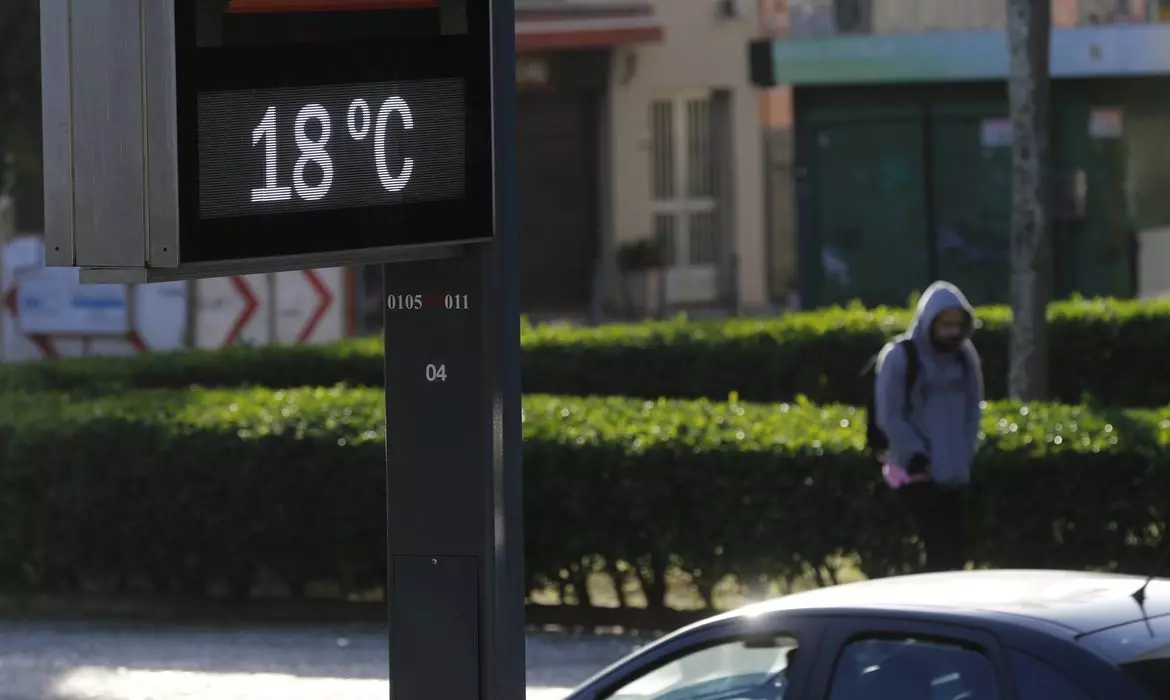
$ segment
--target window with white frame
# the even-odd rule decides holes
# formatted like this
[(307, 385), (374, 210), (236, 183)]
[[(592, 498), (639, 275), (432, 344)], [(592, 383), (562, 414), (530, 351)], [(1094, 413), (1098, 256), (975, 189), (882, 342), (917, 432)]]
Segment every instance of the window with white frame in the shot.
[(717, 151), (713, 90), (695, 90), (655, 101), (651, 107), (651, 145), (654, 234), (664, 249), (668, 268), (714, 268), (720, 261), (722, 230), (719, 208), (719, 155)]

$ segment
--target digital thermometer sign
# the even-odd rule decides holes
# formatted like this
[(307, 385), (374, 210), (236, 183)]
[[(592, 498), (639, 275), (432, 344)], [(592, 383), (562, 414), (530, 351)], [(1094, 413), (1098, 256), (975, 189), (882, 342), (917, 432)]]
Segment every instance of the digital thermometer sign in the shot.
[(342, 4), (346, 11), (297, 11), (304, 3), (221, 0), (176, 0), (181, 249), (183, 262), (298, 255), (488, 240), (492, 239), (491, 67), (475, 57), (488, 54), (488, 15), (479, 3), (468, 3), (460, 21), (452, 23), (436, 2), (365, 2)]
[(454, 247), (494, 240), (497, 222), (494, 144), (501, 138), (493, 96), (504, 79), (493, 56), (499, 28), (493, 29), (491, 1), (468, 0), (40, 0), (45, 181), (47, 265), (83, 268), (83, 277), (97, 281), (160, 280), (387, 262), (454, 253)]

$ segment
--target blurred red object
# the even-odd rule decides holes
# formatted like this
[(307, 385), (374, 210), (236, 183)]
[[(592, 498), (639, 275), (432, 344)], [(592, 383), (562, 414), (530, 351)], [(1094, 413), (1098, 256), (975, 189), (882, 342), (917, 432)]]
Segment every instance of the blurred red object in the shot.
[(336, 11), (362, 11), (396, 9), (432, 9), (437, 7), (439, 0), (232, 0), (227, 12), (232, 13), (305, 12)]

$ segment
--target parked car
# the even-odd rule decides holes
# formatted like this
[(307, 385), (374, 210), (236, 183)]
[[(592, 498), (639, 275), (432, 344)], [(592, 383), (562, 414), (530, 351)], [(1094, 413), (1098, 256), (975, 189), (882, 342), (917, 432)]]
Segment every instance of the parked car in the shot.
[(1110, 574), (1022, 571), (977, 571), (893, 577), (796, 594), (716, 616), (669, 635), (603, 671), (570, 694), (566, 700), (1148, 700), (1170, 698), (1170, 580)]

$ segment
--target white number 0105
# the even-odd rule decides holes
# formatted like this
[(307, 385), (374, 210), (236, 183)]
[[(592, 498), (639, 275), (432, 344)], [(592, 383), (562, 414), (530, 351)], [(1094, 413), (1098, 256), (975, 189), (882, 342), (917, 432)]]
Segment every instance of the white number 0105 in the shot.
[(428, 364), (426, 367), (426, 378), (428, 382), (442, 381), (445, 382), (447, 377), (445, 365), (441, 364), (440, 365)]

